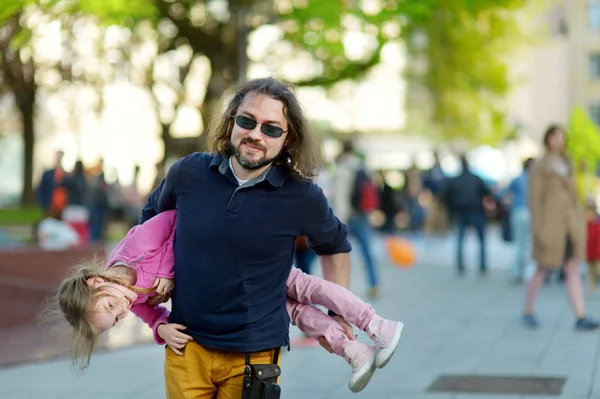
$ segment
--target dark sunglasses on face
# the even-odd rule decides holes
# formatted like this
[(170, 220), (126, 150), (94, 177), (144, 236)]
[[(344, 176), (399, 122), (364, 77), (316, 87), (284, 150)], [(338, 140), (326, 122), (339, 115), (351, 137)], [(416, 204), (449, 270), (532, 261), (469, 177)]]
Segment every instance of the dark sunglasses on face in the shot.
[(256, 127), (257, 124), (260, 125), (261, 132), (267, 136), (274, 138), (278, 138), (282, 136), (286, 132), (280, 127), (268, 124), (263, 124), (249, 117), (241, 115), (234, 116), (234, 118), (237, 125), (243, 129), (252, 130)]

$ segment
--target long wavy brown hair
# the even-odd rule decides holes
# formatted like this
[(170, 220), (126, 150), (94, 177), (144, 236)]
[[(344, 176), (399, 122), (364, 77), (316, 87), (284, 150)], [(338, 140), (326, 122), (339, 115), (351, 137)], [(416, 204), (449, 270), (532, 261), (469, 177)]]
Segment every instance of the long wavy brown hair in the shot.
[(284, 169), (287, 174), (302, 180), (311, 179), (318, 174), (323, 164), (323, 159), (320, 147), (311, 133), (302, 107), (293, 91), (293, 86), (270, 77), (250, 81), (233, 88), (234, 94), (230, 96), (225, 110), (221, 117), (214, 120), (207, 140), (209, 151), (229, 156), (234, 155), (234, 148), (231, 142), (231, 136), (234, 125), (234, 118), (239, 108), (249, 93), (263, 94), (282, 102), (284, 106), (284, 114), (287, 120), (289, 128), (287, 140), (281, 152), (273, 163)]

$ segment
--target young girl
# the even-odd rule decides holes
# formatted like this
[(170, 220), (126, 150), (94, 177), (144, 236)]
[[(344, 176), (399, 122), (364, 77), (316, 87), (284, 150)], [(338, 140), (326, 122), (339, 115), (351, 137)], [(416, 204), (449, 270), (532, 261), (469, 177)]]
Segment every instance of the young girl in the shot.
[[(169, 311), (165, 307), (157, 305), (157, 294), (167, 299), (173, 287), (174, 266), (173, 241), (176, 223), (176, 210), (161, 213), (141, 225), (133, 227), (110, 255), (107, 265), (86, 265), (78, 267), (73, 274), (62, 282), (58, 294), (59, 306), (66, 319), (73, 328), (75, 337), (73, 357), (74, 363), (83, 369), (89, 365), (91, 354), (99, 334), (114, 326), (132, 311), (153, 329), (155, 341), (159, 344), (166, 344), (178, 355), (192, 337), (182, 332), (187, 327), (168, 322)], [(358, 392), (366, 386), (376, 369), (384, 367), (390, 360), (398, 344), (404, 323), (384, 319), (377, 315), (372, 307), (341, 286), (313, 276), (308, 275), (293, 267), (287, 282), (287, 309), (293, 324), (310, 337), (317, 339), (323, 337), (334, 353), (346, 359), (352, 367), (353, 374), (348, 385), (351, 391)], [(337, 321), (312, 305), (313, 303), (324, 306), (368, 334), (376, 346), (364, 344), (349, 336)]]

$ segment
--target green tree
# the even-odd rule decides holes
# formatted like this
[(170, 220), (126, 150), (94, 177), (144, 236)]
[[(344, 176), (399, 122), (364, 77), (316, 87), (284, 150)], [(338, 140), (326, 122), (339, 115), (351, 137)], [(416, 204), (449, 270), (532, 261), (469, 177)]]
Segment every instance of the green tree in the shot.
[(595, 176), (596, 168), (600, 161), (600, 132), (597, 126), (583, 107), (577, 107), (572, 110), (568, 129), (567, 142), (567, 151), (574, 165), (575, 172), (578, 189), (581, 199), (585, 202), (586, 179), (591, 176)]
[(507, 108), (506, 97), (514, 83), (509, 69), (510, 59), (527, 38), (523, 22), (530, 13), (525, 0), (503, 0), (489, 1), (467, 0), (445, 0), (438, 2), (435, 8), (423, 18), (412, 20), (408, 25), (407, 35), (408, 55), (412, 61), (409, 65), (408, 75), (411, 86), (409, 97), (409, 117), (417, 131), (441, 140), (465, 139), (472, 144), (495, 144), (507, 136)]
[[(205, 58), (210, 66), (210, 76), (207, 81), (204, 98), (198, 106), (204, 127), (208, 126), (213, 115), (220, 110), (219, 100), (226, 89), (234, 83), (245, 80), (248, 63), (247, 48), (249, 37), (260, 28), (269, 25), (278, 29), (281, 34), (279, 43), (284, 42), (291, 49), (286, 57), (277, 56), (276, 45), (267, 52), (266, 62), (276, 75), (299, 85), (327, 86), (344, 79), (355, 78), (379, 62), (380, 51), (385, 43), (400, 37), (402, 16), (408, 14), (420, 14), (427, 10), (417, 1), (386, 1), (370, 6), (357, 1), (333, 1), (307, 0), (291, 2), (279, 0), (196, 1), (186, 0), (115, 0), (108, 2), (83, 0), (78, 3), (81, 11), (96, 16), (103, 24), (117, 24), (134, 32), (141, 23), (151, 22), (157, 33), (156, 40), (160, 43), (159, 52), (173, 52), (185, 47), (191, 49), (192, 59)], [(165, 144), (165, 157), (177, 148), (170, 132), (172, 121), (159, 118), (162, 129), (161, 135)], [(309, 59), (307, 71), (295, 76), (284, 76), (284, 64)], [(349, 40), (360, 40), (362, 46), (349, 53)], [(151, 89), (154, 85), (152, 73), (147, 73), (148, 78), (144, 85)], [(185, 87), (186, 73), (173, 86)], [(202, 143), (191, 140), (187, 153)], [(189, 71), (189, 67), (182, 65), (182, 72)], [(180, 101), (186, 101), (186, 95), (180, 95)]]
[(35, 124), (34, 117), (37, 88), (37, 84), (35, 80), (35, 72), (36, 66), (31, 53), (31, 48), (27, 45), (30, 32), (23, 28), (21, 19), (23, 11), (19, 6), (21, 2), (6, 2), (0, 10), (0, 69), (0, 95), (5, 95), (9, 93), (12, 95), (21, 120), (23, 137), (24, 151), (23, 165), (24, 181), (21, 197), (21, 202), (27, 205), (34, 204), (33, 179), (33, 160), (35, 133)]

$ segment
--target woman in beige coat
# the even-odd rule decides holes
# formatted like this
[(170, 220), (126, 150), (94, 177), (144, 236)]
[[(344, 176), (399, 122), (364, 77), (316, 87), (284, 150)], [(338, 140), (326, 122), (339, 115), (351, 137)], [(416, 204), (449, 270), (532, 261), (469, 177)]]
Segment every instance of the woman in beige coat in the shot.
[(537, 270), (527, 286), (525, 308), (523, 321), (527, 327), (534, 328), (538, 326), (533, 310), (535, 300), (549, 270), (564, 266), (568, 293), (576, 318), (575, 328), (589, 330), (598, 328), (599, 324), (585, 316), (582, 282), (580, 274), (580, 262), (585, 258), (586, 232), (586, 224), (583, 211), (577, 195), (571, 163), (565, 155), (565, 135), (563, 129), (553, 124), (546, 132), (544, 138), (546, 153), (532, 168), (529, 178), (529, 205), (532, 223), (533, 247), (533, 257), (538, 263)]

